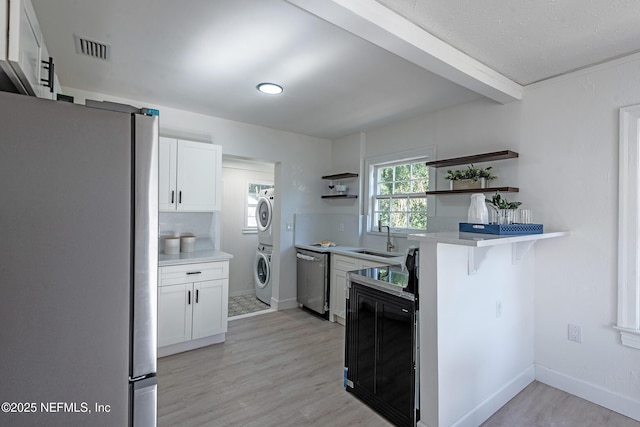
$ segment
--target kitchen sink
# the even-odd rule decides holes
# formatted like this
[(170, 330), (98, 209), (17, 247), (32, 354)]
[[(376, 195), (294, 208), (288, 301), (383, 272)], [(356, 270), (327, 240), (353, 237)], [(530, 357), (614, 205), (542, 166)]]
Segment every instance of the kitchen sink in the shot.
[(376, 252), (364, 249), (358, 249), (350, 251), (351, 252), (369, 255), (387, 258), (395, 258), (399, 256), (398, 254), (387, 253), (381, 252)]

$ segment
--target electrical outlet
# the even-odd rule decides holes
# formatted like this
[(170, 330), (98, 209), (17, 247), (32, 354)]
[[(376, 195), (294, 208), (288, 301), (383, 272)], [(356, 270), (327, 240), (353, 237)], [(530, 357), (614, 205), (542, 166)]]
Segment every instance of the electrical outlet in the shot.
[(286, 225), (286, 231), (292, 231), (293, 229), (293, 223), (289, 222), (287, 222)]
[(344, 223), (339, 223), (338, 226), (338, 231), (343, 232), (344, 230)]
[(570, 324), (568, 326), (568, 340), (573, 341), (579, 343), (581, 343), (582, 340), (581, 327), (576, 325)]
[(501, 318), (503, 314), (503, 312), (502, 301), (496, 301), (495, 310), (496, 308), (496, 318)]

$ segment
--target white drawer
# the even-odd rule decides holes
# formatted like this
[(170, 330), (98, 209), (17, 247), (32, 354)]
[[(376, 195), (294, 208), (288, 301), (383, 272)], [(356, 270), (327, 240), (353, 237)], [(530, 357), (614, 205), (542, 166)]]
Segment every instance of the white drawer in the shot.
[(346, 271), (358, 270), (358, 259), (351, 257), (334, 254), (333, 263), (333, 267), (335, 270)]
[(159, 286), (164, 286), (190, 282), (197, 282), (228, 278), (229, 261), (219, 261), (214, 262), (187, 264), (159, 267)]

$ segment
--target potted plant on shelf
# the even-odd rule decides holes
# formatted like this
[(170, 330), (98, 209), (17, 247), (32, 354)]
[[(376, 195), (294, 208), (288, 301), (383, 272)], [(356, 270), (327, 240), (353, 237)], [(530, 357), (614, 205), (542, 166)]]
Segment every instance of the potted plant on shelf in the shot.
[(495, 179), (498, 177), (491, 173), (492, 166), (485, 168), (478, 168), (471, 164), (464, 170), (447, 170), (447, 176), (444, 178), (451, 181), (450, 188), (452, 190), (486, 188), (487, 182)]

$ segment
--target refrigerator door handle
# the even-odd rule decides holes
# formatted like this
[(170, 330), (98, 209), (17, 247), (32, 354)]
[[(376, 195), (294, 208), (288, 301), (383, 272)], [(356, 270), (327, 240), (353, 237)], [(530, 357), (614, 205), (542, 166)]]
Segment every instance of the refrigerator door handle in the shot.
[(134, 172), (134, 218), (133, 281), (131, 367), (130, 377), (134, 378), (156, 373), (157, 363), (157, 291), (158, 267), (158, 117), (133, 114), (132, 118), (134, 130)]

